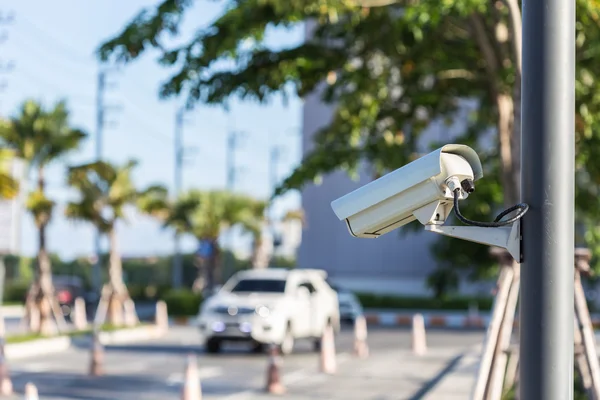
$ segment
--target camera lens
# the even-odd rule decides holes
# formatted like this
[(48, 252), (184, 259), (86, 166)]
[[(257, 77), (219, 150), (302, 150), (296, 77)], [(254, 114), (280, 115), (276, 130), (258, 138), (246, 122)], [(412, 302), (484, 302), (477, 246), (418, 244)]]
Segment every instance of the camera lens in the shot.
[(465, 191), (466, 193), (470, 193), (474, 192), (475, 188), (473, 180), (469, 179), (466, 179), (461, 182), (461, 186), (464, 192)]

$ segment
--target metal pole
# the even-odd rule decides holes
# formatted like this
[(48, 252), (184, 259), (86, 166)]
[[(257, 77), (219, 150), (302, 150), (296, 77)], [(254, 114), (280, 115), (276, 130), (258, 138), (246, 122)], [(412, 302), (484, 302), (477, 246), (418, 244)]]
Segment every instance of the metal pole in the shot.
[[(101, 70), (98, 74), (96, 105), (97, 110), (96, 127), (96, 161), (102, 161), (102, 152), (104, 121), (104, 109), (103, 96), (105, 88), (105, 80), (106, 76), (105, 72)], [(92, 275), (92, 282), (95, 292), (99, 295), (101, 288), (101, 234), (99, 230), (96, 230), (95, 243), (96, 261), (93, 268)]]
[(230, 131), (228, 136), (227, 143), (227, 149), (226, 160), (227, 168), (226, 166), (227, 174), (227, 182), (226, 184), (227, 190), (233, 192), (235, 184), (236, 176), (235, 153), (237, 136), (237, 132), (233, 131)]
[[(182, 140), (183, 118), (183, 109), (178, 109), (176, 116), (175, 133), (174, 137), (175, 143), (175, 169), (174, 173), (175, 191), (175, 198), (180, 195), (182, 188), (183, 151)], [(173, 266), (172, 285), (176, 288), (180, 288), (183, 280), (182, 261), (180, 247), (180, 236), (176, 231), (174, 239), (174, 255)]]
[[(226, 189), (232, 193), (235, 191), (235, 187), (237, 175), (237, 168), (235, 154), (238, 144), (238, 139), (242, 133), (237, 131), (231, 130), (228, 134), (227, 140), (226, 163), (226, 170), (227, 174)], [(224, 282), (232, 269), (234, 268), (233, 264), (234, 260), (233, 232), (231, 228), (229, 228), (225, 235), (225, 244), (229, 252), (224, 259), (223, 267), (221, 273), (221, 280)]]
[(574, 285), (572, 264), (574, 257), (574, 120), (575, 98), (574, 86), (575, 76), (575, 0), (523, 0), (522, 128), (522, 185), (523, 201), (531, 206), (523, 221), (523, 256), (520, 330), (520, 398), (528, 400), (573, 400), (574, 321)]
[[(281, 154), (281, 148), (277, 145), (273, 145), (271, 149), (270, 160), (270, 165), (269, 169), (271, 190), (273, 193), (278, 183), (278, 178), (277, 169), (279, 162)], [(274, 201), (271, 201), (267, 213), (268, 218), (271, 220), (271, 224), (273, 227), (274, 211)]]

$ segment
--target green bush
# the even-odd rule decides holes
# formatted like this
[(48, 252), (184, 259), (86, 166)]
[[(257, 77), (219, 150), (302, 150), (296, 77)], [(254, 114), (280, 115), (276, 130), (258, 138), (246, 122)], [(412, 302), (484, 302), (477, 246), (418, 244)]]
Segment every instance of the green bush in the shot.
[(4, 297), (3, 301), (6, 303), (24, 303), (30, 286), (30, 282), (20, 281), (15, 281), (11, 282), (6, 282), (4, 290)]
[(158, 285), (150, 284), (146, 285), (136, 284), (128, 284), (127, 286), (129, 293), (131, 297), (134, 301), (155, 301), (162, 298), (167, 292), (171, 291), (170, 285)]
[(165, 293), (161, 298), (166, 303), (169, 315), (172, 316), (193, 316), (197, 315), (200, 306), (202, 302), (202, 298), (201, 294), (197, 294), (185, 289), (180, 289), (178, 290), (172, 290)]
[(395, 309), (411, 309), (434, 310), (468, 310), (471, 304), (476, 304), (480, 311), (487, 311), (491, 310), (493, 302), (493, 297), (451, 297), (443, 299), (430, 298), (426, 297), (411, 297), (387, 295), (380, 295), (368, 293), (358, 293), (356, 294), (364, 308)]

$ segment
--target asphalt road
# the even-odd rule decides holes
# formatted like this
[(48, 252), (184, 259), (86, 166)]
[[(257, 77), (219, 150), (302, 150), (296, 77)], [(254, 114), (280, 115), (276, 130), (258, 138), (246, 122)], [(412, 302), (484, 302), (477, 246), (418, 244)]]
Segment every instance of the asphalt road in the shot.
[[(89, 364), (89, 350), (83, 345), (60, 353), (9, 362), (9, 369), (16, 393), (22, 393), (25, 383), (32, 382), (37, 386), (40, 400), (132, 400), (179, 400), (187, 354), (197, 354), (204, 400), (258, 400), (263, 398), (262, 390), (265, 384), (267, 357), (263, 354), (254, 354), (239, 345), (225, 349), (223, 353), (216, 355), (204, 354), (199, 336), (193, 327), (173, 327), (165, 338), (130, 345), (107, 346), (104, 359), (104, 375), (100, 377), (87, 376)], [(430, 330), (427, 335), (428, 355), (417, 357), (410, 352), (410, 334), (409, 330), (380, 328), (369, 330), (370, 357), (361, 361), (352, 356), (352, 331), (344, 330), (336, 339), (338, 373), (332, 377), (318, 372), (319, 356), (312, 351), (311, 342), (298, 343), (294, 354), (283, 358), (282, 376), (288, 392), (283, 399), (358, 399), (411, 399), (444, 400), (444, 397), (428, 397), (434, 387), (465, 350), (482, 341), (484, 333), (480, 331), (466, 331)]]

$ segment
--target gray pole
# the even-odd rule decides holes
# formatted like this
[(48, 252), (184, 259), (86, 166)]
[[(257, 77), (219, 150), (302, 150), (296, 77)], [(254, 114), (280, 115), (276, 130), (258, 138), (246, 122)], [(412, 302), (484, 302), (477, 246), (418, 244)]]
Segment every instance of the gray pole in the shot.
[[(102, 161), (102, 151), (104, 123), (105, 120), (104, 115), (104, 106), (103, 97), (105, 89), (106, 73), (101, 69), (98, 74), (96, 101), (97, 116), (96, 117), (96, 161)], [(101, 259), (100, 261), (101, 253), (101, 235), (100, 231), (96, 231), (95, 242), (96, 261), (93, 268), (92, 275), (92, 283), (96, 293), (99, 295), (101, 288)]]
[(531, 206), (523, 221), (523, 249), (524, 263), (521, 270), (522, 289), (520, 313), (520, 398), (527, 400), (573, 400), (574, 318), (574, 178), (575, 42), (575, 0), (523, 0), (522, 98), (522, 185), (523, 201)]
[[(231, 130), (228, 134), (227, 140), (226, 161), (226, 171), (227, 175), (226, 184), (226, 189), (230, 192), (234, 192), (235, 189), (237, 170), (235, 155), (236, 150), (239, 143), (238, 140), (242, 132)], [(233, 232), (230, 228), (225, 234), (225, 242), (230, 254), (225, 256), (224, 261), (224, 267), (221, 272), (221, 279), (223, 283), (233, 268), (232, 261), (233, 263)]]
[[(269, 173), (270, 177), (269, 176), (271, 191), (272, 194), (276, 187), (278, 182), (278, 178), (277, 169), (280, 159), (281, 155), (281, 149), (277, 144), (273, 144), (270, 153)], [(267, 217), (269, 218), (271, 227), (274, 231), (274, 201), (271, 201), (267, 210)]]
[(237, 137), (237, 132), (231, 130), (228, 135), (227, 144), (226, 164), (227, 176), (227, 181), (226, 186), (228, 191), (234, 191), (236, 176), (235, 153)]
[[(180, 195), (182, 188), (183, 151), (182, 139), (183, 121), (183, 109), (178, 109), (176, 116), (174, 141), (175, 139), (175, 169), (174, 173), (175, 185), (175, 199)], [(180, 247), (180, 235), (175, 232), (174, 245), (174, 255), (173, 266), (172, 285), (176, 288), (180, 288), (182, 284), (183, 278), (182, 263)]]

